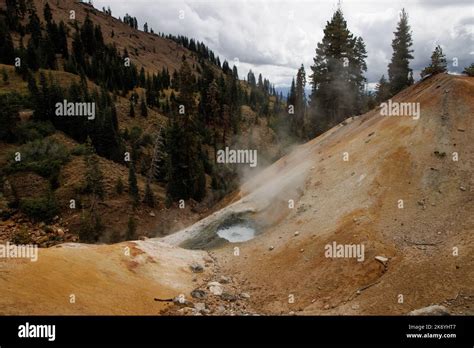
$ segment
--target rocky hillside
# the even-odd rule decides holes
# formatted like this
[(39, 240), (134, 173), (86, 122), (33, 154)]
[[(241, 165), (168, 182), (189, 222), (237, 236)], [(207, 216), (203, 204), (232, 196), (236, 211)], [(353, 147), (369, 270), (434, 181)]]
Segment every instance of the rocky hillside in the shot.
[[(406, 314), (419, 308), (435, 305), (452, 314), (473, 314), (474, 285), (473, 281), (474, 181), (473, 175), (474, 155), (472, 126), (474, 83), (472, 78), (441, 74), (418, 83), (395, 96), (393, 102), (420, 103), (420, 117), (382, 116), (380, 108), (341, 123), (324, 134), (301, 146), (244, 184), (238, 193), (226, 198), (227, 206), (190, 227), (166, 237), (106, 246), (67, 244), (40, 251), (38, 262), (2, 260), (0, 266), (5, 272), (0, 281), (0, 306), (5, 314), (119, 314), (245, 314)], [(253, 227), (256, 236), (244, 242), (228, 243), (216, 233), (237, 223)], [(327, 246), (338, 245), (364, 246), (363, 254), (328, 257)], [(77, 303), (73, 305), (66, 302), (71, 294), (77, 294)], [(57, 295), (51, 299), (51, 290)]]

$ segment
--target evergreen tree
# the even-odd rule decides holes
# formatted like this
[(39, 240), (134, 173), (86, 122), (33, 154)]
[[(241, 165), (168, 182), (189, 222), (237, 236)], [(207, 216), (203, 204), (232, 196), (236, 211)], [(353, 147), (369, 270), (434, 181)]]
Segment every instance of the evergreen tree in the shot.
[(8, 28), (5, 22), (1, 16), (0, 19), (0, 63), (10, 65), (14, 65), (15, 53), (13, 41)]
[(421, 77), (423, 78), (428, 75), (433, 75), (445, 72), (447, 71), (447, 64), (446, 57), (443, 53), (441, 46), (438, 45), (433, 52), (431, 58), (431, 64), (427, 67), (421, 72)]
[(128, 180), (129, 184), (129, 196), (131, 197), (133, 204), (134, 207), (137, 207), (139, 203), (139, 191), (137, 183), (137, 179), (136, 175), (134, 162), (133, 161), (130, 163), (129, 170), (129, 176)]
[(96, 41), (95, 30), (94, 25), (88, 13), (80, 30), (80, 33), (81, 39), (85, 52), (90, 55), (93, 55), (96, 49)]
[(256, 87), (256, 81), (254, 73), (253, 74), (252, 70), (249, 70), (247, 77), (247, 81), (250, 86), (252, 87)]
[(303, 138), (305, 133), (304, 128), (304, 120), (306, 108), (306, 98), (305, 93), (306, 79), (306, 75), (303, 64), (298, 71), (296, 80), (295, 91), (294, 89), (295, 97), (295, 114), (292, 118), (291, 127), (292, 133), (299, 138)]
[(39, 47), (40, 42), (42, 37), (41, 28), (41, 23), (34, 8), (30, 10), (29, 22), (27, 26), (28, 31), (31, 35), (31, 40), (35, 48)]
[(83, 72), (86, 65), (85, 64), (85, 55), (84, 48), (81, 37), (80, 32), (76, 31), (73, 36), (72, 49), (72, 53), (75, 65), (75, 67), (77, 71), (75, 72), (79, 72), (82, 68)]
[(19, 9), (18, 5), (17, 0), (7, 0), (5, 1), (6, 9), (6, 25), (7, 23), (9, 29), (13, 30), (18, 31), (20, 18), (19, 17)]
[(44, 10), (43, 10), (45, 21), (49, 24), (51, 23), (53, 18), (52, 15), (51, 9), (48, 2), (44, 6)]
[(132, 240), (136, 239), (137, 236), (136, 235), (137, 226), (136, 221), (133, 216), (130, 216), (127, 225), (126, 240)]
[(115, 161), (119, 163), (122, 161), (123, 147), (118, 132), (119, 132), (118, 127), (117, 113), (110, 96), (106, 90), (102, 88), (100, 95), (93, 96), (96, 102), (98, 112), (96, 112), (96, 117), (90, 131), (94, 145), (99, 155)]
[(3, 68), (2, 71), (2, 78), (4, 85), (7, 85), (9, 80), (9, 77), (7, 72), (5, 68)]
[(390, 86), (384, 75), (383, 74), (376, 87), (376, 102), (380, 103), (387, 100), (391, 97)]
[(2, 125), (0, 128), (0, 140), (3, 141), (12, 142), (16, 140), (15, 131), (18, 124), (20, 123), (19, 112), (21, 104), (16, 101), (17, 97), (11, 94), (0, 94), (0, 124)]
[(412, 38), (409, 24), (408, 23), (408, 15), (403, 8), (400, 17), (392, 44), (393, 52), (391, 61), (388, 67), (388, 71), (391, 93), (393, 95), (412, 84), (410, 77), (412, 70), (409, 66), (409, 61), (414, 58), (412, 57), (413, 50), (411, 49), (412, 43)]
[(99, 165), (99, 160), (96, 154), (89, 138), (86, 144), (87, 152), (85, 158), (86, 171), (85, 175), (85, 179), (84, 192), (89, 193), (103, 201), (105, 193), (103, 178), (104, 180), (104, 177)]
[(143, 117), (147, 117), (148, 115), (148, 111), (144, 95), (143, 97), (142, 95), (140, 108), (141, 112), (141, 116)]
[(63, 21), (61, 21), (58, 28), (58, 42), (56, 43), (58, 48), (58, 52), (62, 54), (63, 58), (67, 59), (69, 56), (68, 46), (67, 37), (67, 30), (65, 25)]
[(353, 110), (355, 114), (360, 114), (366, 111), (365, 98), (365, 91), (364, 91), (366, 79), (363, 74), (367, 71), (366, 59), (367, 55), (365, 44), (361, 37), (357, 37), (354, 42), (353, 50), (353, 54), (349, 56), (349, 80), (351, 81), (351, 85), (353, 93), (356, 97), (356, 101), (355, 110)]
[(105, 231), (105, 227), (102, 222), (98, 213), (92, 206), (87, 212), (83, 212), (81, 216), (81, 220), (79, 230), (79, 237), (81, 241), (85, 242), (94, 243), (98, 242), (100, 237), (103, 233)]
[(338, 9), (325, 27), (323, 40), (317, 46), (311, 78), (312, 87), (309, 132), (311, 137), (323, 132), (350, 116), (360, 112), (363, 94), (364, 80), (363, 73), (366, 69), (365, 60), (366, 55), (365, 48), (362, 38), (354, 37), (348, 29), (341, 9)]
[(26, 53), (26, 63), (28, 67), (29, 68), (35, 72), (39, 70), (40, 64), (38, 51), (34, 44), (33, 40), (30, 37), (30, 39), (27, 46)]
[(472, 64), (464, 69), (463, 73), (468, 75), (469, 76), (474, 76), (474, 63), (472, 63)]
[(292, 81), (288, 96), (287, 97), (287, 105), (288, 107), (293, 106), (293, 112), (295, 107), (296, 101), (296, 89), (295, 80), (293, 77)]
[(149, 207), (154, 208), (155, 206), (155, 197), (153, 192), (149, 183), (147, 183), (146, 186), (144, 197), (144, 203), (148, 205)]

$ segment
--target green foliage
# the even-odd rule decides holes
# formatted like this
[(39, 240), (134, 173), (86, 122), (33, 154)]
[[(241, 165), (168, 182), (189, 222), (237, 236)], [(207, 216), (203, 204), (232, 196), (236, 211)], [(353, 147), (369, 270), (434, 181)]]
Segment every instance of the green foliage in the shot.
[(17, 139), (23, 143), (25, 143), (44, 138), (54, 133), (55, 129), (53, 125), (48, 121), (44, 122), (40, 121), (33, 121), (30, 120), (19, 123), (18, 127), (16, 131)]
[(104, 199), (105, 192), (103, 180), (103, 174), (100, 168), (98, 156), (94, 152), (93, 147), (88, 140), (87, 147), (88, 149), (85, 158), (86, 171), (85, 176), (85, 181), (82, 193), (88, 193), (102, 200)]
[(19, 115), (18, 113), (23, 103), (23, 100), (21, 96), (15, 93), (6, 94), (0, 95), (0, 141), (14, 142), (17, 138), (17, 126), (19, 123)]
[(11, 243), (17, 245), (26, 245), (34, 243), (26, 228), (20, 228), (20, 229), (16, 231), (13, 235), (11, 239)]
[(447, 71), (447, 66), (446, 57), (443, 53), (441, 46), (438, 45), (433, 52), (431, 58), (431, 64), (423, 70), (420, 74), (422, 78), (428, 75), (433, 75), (445, 72)]
[(144, 203), (148, 205), (148, 206), (152, 208), (155, 207), (156, 203), (154, 194), (149, 183), (147, 183), (144, 196)]
[(105, 231), (105, 227), (101, 220), (99, 215), (93, 210), (89, 212), (84, 212), (81, 217), (81, 220), (79, 230), (79, 237), (81, 241), (91, 243), (96, 243)]
[(129, 116), (132, 118), (136, 117), (135, 116), (135, 111), (133, 103), (134, 102), (130, 102)]
[(71, 155), (78, 156), (86, 156), (88, 153), (89, 152), (89, 148), (87, 144), (85, 142), (84, 144), (80, 144), (74, 147), (71, 151)]
[[(34, 78), (30, 76), (28, 86), (34, 110), (34, 119), (38, 121), (49, 121), (57, 128), (79, 142), (85, 142), (88, 137), (91, 139), (97, 154), (117, 162), (122, 162), (123, 148), (118, 131), (118, 125), (117, 112), (115, 106), (111, 97), (107, 91), (103, 89), (100, 91), (94, 90), (91, 94), (88, 89), (86, 79), (82, 78), (80, 84), (73, 82), (69, 87), (68, 91), (64, 91), (52, 77), (47, 78), (44, 74), (40, 74), (40, 86), (38, 87)], [(56, 117), (56, 104), (66, 99), (68, 102), (79, 103), (95, 103), (95, 117), (92, 121), (85, 117)]]
[(238, 176), (235, 170), (234, 170), (228, 166), (222, 165), (214, 169), (212, 175), (211, 186), (214, 192), (215, 199), (218, 200), (222, 199), (225, 195), (238, 188)]
[(35, 221), (49, 221), (55, 216), (59, 214), (59, 208), (56, 200), (53, 193), (49, 193), (46, 197), (34, 198), (25, 199), (20, 202), (20, 210), (28, 216)]
[(142, 117), (147, 117), (148, 115), (148, 111), (146, 103), (144, 98), (142, 97), (140, 106), (141, 114)]
[(10, 65), (14, 65), (15, 52), (12, 38), (6, 23), (0, 15), (0, 63)]
[(128, 221), (126, 235), (126, 240), (132, 240), (136, 239), (137, 224), (136, 221), (133, 216), (130, 216)]
[(403, 89), (413, 84), (412, 70), (409, 66), (409, 61), (413, 58), (411, 46), (413, 45), (410, 27), (408, 23), (408, 14), (403, 8), (400, 17), (392, 44), (393, 52), (391, 61), (388, 67), (389, 83), (390, 83), (391, 95), (395, 95)]
[(132, 162), (129, 167), (129, 176), (128, 180), (129, 184), (129, 194), (132, 200), (134, 208), (135, 207), (137, 207), (139, 203), (140, 198), (139, 197), (139, 191), (137, 183), (137, 179), (135, 169), (134, 163)]
[(463, 73), (468, 75), (469, 76), (474, 76), (474, 63), (472, 63), (472, 64), (464, 69)]
[(192, 198), (198, 201), (202, 200), (205, 195), (205, 175), (203, 162), (200, 154), (201, 150), (198, 136), (188, 128), (184, 128), (177, 123), (179, 122), (173, 122), (169, 129), (166, 131), (167, 137), (166, 143), (167, 147), (167, 157), (168, 161), (167, 166), (167, 193), (171, 200), (187, 199)]
[(389, 99), (391, 96), (390, 86), (384, 75), (383, 74), (376, 87), (376, 102), (380, 103)]
[(298, 71), (296, 79), (296, 83), (294, 86), (294, 115), (290, 115), (290, 129), (293, 135), (301, 139), (304, 139), (306, 135), (305, 132), (304, 122), (306, 110), (306, 98), (305, 93), (306, 79), (306, 75), (303, 64)]
[(70, 160), (70, 154), (65, 146), (49, 138), (37, 140), (22, 145), (16, 152), (21, 153), (21, 161), (15, 161), (14, 154), (11, 155), (11, 158), (5, 168), (6, 173), (12, 173), (22, 171), (32, 171), (46, 178), (55, 179), (59, 174), (61, 166)]
[(2, 78), (4, 85), (8, 85), (9, 83), (9, 77), (6, 69), (4, 67), (2, 70)]
[(310, 137), (320, 134), (350, 116), (361, 112), (361, 101), (365, 79), (363, 74), (367, 69), (365, 61), (367, 56), (363, 40), (359, 37), (354, 37), (347, 27), (342, 11), (338, 9), (325, 27), (322, 42), (318, 43), (312, 68), (312, 88), (310, 121), (308, 132)]

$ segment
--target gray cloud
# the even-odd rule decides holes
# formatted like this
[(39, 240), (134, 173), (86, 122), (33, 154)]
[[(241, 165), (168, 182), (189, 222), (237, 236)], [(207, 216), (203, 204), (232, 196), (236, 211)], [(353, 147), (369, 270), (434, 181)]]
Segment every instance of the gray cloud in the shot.
[[(250, 68), (257, 73), (261, 73), (277, 85), (288, 86), (299, 67), (303, 63), (309, 76), (317, 43), (322, 39), (324, 27), (336, 8), (336, 1), (322, 0), (317, 1), (297, 0), (256, 0), (252, 1), (236, 0), (184, 0), (166, 1), (136, 0), (132, 2), (123, 0), (95, 0), (95, 7), (111, 6), (114, 16), (123, 16), (126, 12), (138, 18), (141, 26), (146, 21), (158, 32), (181, 34), (203, 41), (223, 59), (233, 62), (234, 58), (239, 58), (239, 75), (244, 77)], [(470, 4), (470, 0), (420, 0), (416, 2), (405, 0), (370, 0), (366, 1), (346, 0), (342, 6), (349, 28), (355, 35), (363, 37), (368, 51), (368, 70), (366, 76), (369, 83), (376, 83), (382, 74), (387, 75), (387, 66), (392, 54), (391, 43), (401, 7), (409, 12), (409, 22), (413, 31), (414, 51), (415, 58), (411, 64), (417, 78), (421, 69), (428, 64), (431, 53), (437, 43), (441, 45), (451, 64), (456, 57), (459, 64), (458, 68), (450, 64), (451, 71), (460, 71), (473, 60), (473, 27), (472, 4), (470, 13), (465, 7)], [(184, 11), (185, 19), (179, 19), (179, 10)]]

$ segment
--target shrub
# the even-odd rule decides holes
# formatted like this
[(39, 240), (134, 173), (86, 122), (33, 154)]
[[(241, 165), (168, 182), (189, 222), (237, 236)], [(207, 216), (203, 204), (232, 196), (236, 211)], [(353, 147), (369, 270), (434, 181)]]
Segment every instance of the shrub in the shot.
[(464, 69), (463, 73), (467, 74), (468, 76), (473, 77), (474, 75), (474, 63), (472, 63), (472, 64)]
[(14, 142), (16, 137), (16, 129), (19, 122), (19, 116), (18, 111), (20, 110), (22, 102), (21, 101), (21, 96), (11, 93), (4, 95), (0, 95), (0, 140), (10, 142)]
[(19, 124), (16, 133), (17, 138), (20, 142), (25, 143), (40, 139), (50, 135), (54, 133), (55, 129), (53, 125), (49, 122), (26, 121)]
[(11, 243), (17, 245), (25, 245), (30, 244), (32, 243), (32, 239), (29, 234), (26, 228), (22, 228), (18, 231), (12, 236)]
[(21, 161), (15, 161), (13, 153), (11, 159), (5, 167), (5, 172), (8, 174), (23, 171), (32, 171), (46, 178), (57, 178), (59, 174), (61, 166), (69, 161), (70, 157), (69, 153), (65, 146), (51, 139), (45, 138), (46, 139), (37, 140), (30, 142), (22, 146), (17, 150), (21, 155)]
[(79, 237), (81, 241), (86, 242), (93, 243), (97, 242), (105, 230), (105, 227), (102, 222), (99, 216), (96, 212), (91, 212), (89, 213), (84, 213), (81, 217), (81, 221), (79, 231)]
[(85, 144), (80, 144), (76, 146), (71, 151), (71, 155), (76, 156), (83, 156), (87, 155), (89, 150), (87, 145)]
[(22, 200), (20, 204), (20, 210), (28, 216), (35, 221), (49, 221), (55, 216), (59, 214), (59, 208), (56, 200), (53, 193), (49, 193), (47, 196), (38, 198), (31, 198)]

